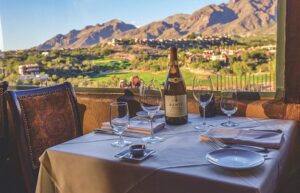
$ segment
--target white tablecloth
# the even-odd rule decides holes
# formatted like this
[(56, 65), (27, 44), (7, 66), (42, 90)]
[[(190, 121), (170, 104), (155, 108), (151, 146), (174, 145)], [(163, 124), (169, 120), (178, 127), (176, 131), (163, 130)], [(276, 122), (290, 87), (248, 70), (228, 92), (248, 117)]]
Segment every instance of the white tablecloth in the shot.
[[(165, 130), (157, 134), (165, 138), (164, 142), (147, 146), (157, 152), (154, 155), (143, 162), (137, 163), (124, 162), (114, 158), (114, 155), (127, 148), (115, 148), (110, 145), (113, 141), (118, 139), (118, 136), (91, 133), (51, 148), (46, 151), (41, 158), (41, 166), (37, 186), (36, 193), (52, 193), (56, 192), (65, 193), (203, 193), (220, 193), (224, 192), (233, 193), (274, 193), (284, 183), (290, 167), (292, 167), (293, 163), (296, 139), (300, 141), (296, 127), (296, 123), (292, 121), (274, 120), (256, 120), (236, 117), (232, 120), (240, 123), (240, 127), (247, 126), (258, 125), (262, 128), (267, 129), (280, 129), (284, 131), (285, 142), (279, 150), (271, 150), (265, 163), (257, 168), (246, 171), (236, 171), (226, 170), (210, 164), (206, 161), (205, 155), (214, 149), (207, 144), (199, 141), (199, 137), (200, 133), (194, 130), (194, 126), (201, 123), (200, 117), (195, 115), (190, 115), (188, 124), (180, 126), (166, 126)], [(219, 124), (227, 119), (220, 116), (207, 119), (208, 123), (220, 127)], [(141, 143), (141, 140), (136, 138), (126, 138), (136, 143)]]

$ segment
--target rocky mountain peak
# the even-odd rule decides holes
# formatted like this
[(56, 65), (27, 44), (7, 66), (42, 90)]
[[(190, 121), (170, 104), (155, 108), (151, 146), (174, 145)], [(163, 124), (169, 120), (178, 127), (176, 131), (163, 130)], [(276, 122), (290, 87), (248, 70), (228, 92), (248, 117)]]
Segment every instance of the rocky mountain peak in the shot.
[(120, 20), (114, 19), (105, 23), (92, 26), (88, 26), (81, 30), (73, 30), (64, 36), (60, 34), (42, 44), (37, 47), (39, 49), (47, 49), (70, 48), (87, 47), (108, 41), (113, 38), (137, 38), (142, 39), (146, 38), (151, 39), (170, 39), (183, 38), (192, 33), (207, 35), (221, 35), (225, 34), (232, 35), (249, 35), (259, 33), (276, 33), (277, 15), (277, 0), (230, 0), (226, 5), (225, 3), (218, 5), (212, 4), (197, 10), (191, 14), (178, 14), (170, 16), (161, 21), (153, 22), (144, 26), (137, 28), (133, 25), (127, 24)]

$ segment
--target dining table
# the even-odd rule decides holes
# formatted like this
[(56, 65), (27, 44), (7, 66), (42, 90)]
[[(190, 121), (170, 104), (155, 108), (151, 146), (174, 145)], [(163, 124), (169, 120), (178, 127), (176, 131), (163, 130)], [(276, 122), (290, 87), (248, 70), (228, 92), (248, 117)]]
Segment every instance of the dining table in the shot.
[[(244, 117), (233, 117), (231, 120), (239, 124), (235, 129), (259, 128), (266, 130), (279, 130), (283, 132), (284, 141), (279, 149), (269, 149), (263, 164), (255, 168), (244, 170), (233, 170), (220, 167), (209, 163), (206, 158), (207, 154), (215, 150), (213, 146), (205, 141), (200, 140), (200, 136), (204, 131), (195, 130), (195, 126), (202, 123), (202, 118), (196, 114), (189, 114), (188, 124), (174, 126), (166, 125), (164, 129), (155, 134), (164, 138), (163, 142), (155, 144), (146, 144), (147, 148), (156, 152), (141, 162), (134, 162), (116, 158), (115, 155), (129, 148), (128, 147), (118, 148), (110, 146), (112, 142), (117, 140), (119, 136), (108, 134), (91, 132), (85, 135), (47, 149), (40, 158), (40, 169), (35, 193), (274, 193), (284, 188), (289, 181), (288, 176), (298, 159), (298, 141), (300, 141), (297, 122), (288, 120), (263, 119)], [(226, 120), (226, 116), (216, 116), (206, 119), (208, 127), (205, 129), (222, 128), (220, 124)], [(142, 144), (142, 139), (137, 136), (126, 136), (125, 138), (135, 144)]]

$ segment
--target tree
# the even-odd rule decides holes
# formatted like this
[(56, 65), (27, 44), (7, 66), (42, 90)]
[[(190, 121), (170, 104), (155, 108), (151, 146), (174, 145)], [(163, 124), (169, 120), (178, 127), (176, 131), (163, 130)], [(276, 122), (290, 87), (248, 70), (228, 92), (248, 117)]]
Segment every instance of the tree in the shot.
[(65, 79), (63, 78), (59, 78), (57, 82), (60, 84), (65, 82)]
[(260, 64), (267, 63), (269, 58), (267, 56), (263, 50), (257, 50), (253, 52), (252, 51), (249, 55), (249, 58), (256, 62), (258, 64)]
[(189, 65), (185, 62), (187, 61), (186, 58), (185, 52), (180, 51), (178, 54), (178, 61), (180, 62), (181, 66), (185, 65)]
[(33, 79), (32, 82), (33, 85), (40, 85), (41, 83), (39, 79)]
[(223, 63), (222, 61), (214, 60), (216, 61), (211, 61), (203, 63), (201, 63), (201, 67), (204, 69), (209, 70), (216, 72), (218, 72), (222, 67)]
[(189, 66), (194, 69), (198, 69), (200, 65), (200, 63), (196, 62), (192, 62)]
[(25, 63), (28, 64), (33, 64), (38, 63), (38, 58), (34, 55), (29, 55), (26, 60)]
[(156, 72), (161, 70), (160, 65), (159, 65), (155, 64), (157, 65), (152, 65), (150, 66), (150, 70)]
[(244, 62), (234, 62), (231, 64), (231, 68), (232, 70), (235, 75), (243, 75), (248, 72), (250, 72), (250, 69), (246, 62), (242, 61)]
[(251, 55), (247, 52), (243, 52), (241, 56), (241, 60), (247, 62), (249, 60), (250, 56)]
[(197, 37), (198, 36), (194, 33), (190, 34), (187, 36), (187, 39), (192, 40), (196, 39)]
[(101, 50), (101, 55), (105, 57), (106, 56), (108, 56), (113, 53), (113, 50), (107, 46), (105, 47)]
[(228, 59), (229, 64), (239, 61), (240, 60), (236, 57), (229, 57), (229, 61)]
[(58, 75), (54, 74), (51, 76), (51, 78), (53, 81), (57, 81), (59, 79)]

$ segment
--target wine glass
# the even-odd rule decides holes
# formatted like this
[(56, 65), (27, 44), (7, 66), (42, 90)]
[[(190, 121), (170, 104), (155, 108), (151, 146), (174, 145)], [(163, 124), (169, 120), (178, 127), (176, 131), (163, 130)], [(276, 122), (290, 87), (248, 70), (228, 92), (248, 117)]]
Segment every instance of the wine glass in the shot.
[(209, 125), (207, 125), (206, 120), (206, 114), (205, 116), (207, 106), (211, 101), (213, 97), (213, 89), (212, 82), (210, 76), (204, 76), (198, 75), (200, 76), (195, 76), (193, 80), (193, 89), (192, 87), (193, 92), (193, 96), (195, 100), (199, 103), (200, 107), (202, 107), (203, 111), (203, 118), (202, 125), (198, 125), (194, 128), (197, 130), (205, 130), (207, 126), (211, 126)]
[(141, 82), (141, 85), (139, 91), (140, 98), (140, 102), (142, 109), (146, 112), (147, 112), (149, 120), (150, 120), (151, 128), (151, 134), (149, 137), (143, 138), (142, 139), (144, 142), (153, 144), (156, 143), (162, 142), (164, 139), (160, 137), (158, 137), (154, 135), (153, 125), (153, 121), (154, 117), (159, 111), (161, 107), (162, 103), (162, 95), (159, 82), (156, 80), (151, 80), (148, 86), (145, 82)]
[(126, 129), (128, 129), (130, 122), (129, 116), (128, 105), (126, 102), (114, 102), (110, 104), (110, 124), (112, 128), (117, 135), (119, 135), (119, 140), (115, 142), (114, 141), (111, 145), (115, 147), (124, 147), (132, 143), (132, 142), (124, 140), (122, 136), (122, 135)]
[(238, 126), (238, 124), (234, 122), (231, 121), (231, 117), (235, 112), (236, 114), (237, 108), (237, 91), (234, 89), (230, 90), (225, 90), (221, 91), (221, 100), (220, 105), (222, 112), (228, 116), (228, 118), (227, 122), (221, 123), (222, 126), (229, 127), (233, 127)]

